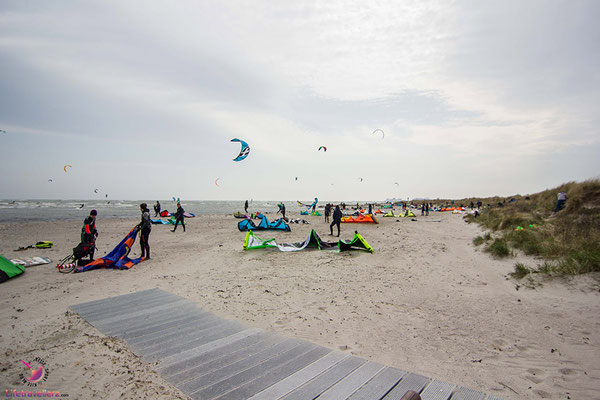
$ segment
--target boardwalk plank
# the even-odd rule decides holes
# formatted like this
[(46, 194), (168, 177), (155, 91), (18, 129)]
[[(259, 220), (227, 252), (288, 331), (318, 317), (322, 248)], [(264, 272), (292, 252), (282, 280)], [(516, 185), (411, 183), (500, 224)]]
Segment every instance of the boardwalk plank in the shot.
[(372, 362), (367, 362), (322, 394), (317, 398), (320, 400), (333, 400), (346, 399), (368, 382), (385, 368), (384, 365)]

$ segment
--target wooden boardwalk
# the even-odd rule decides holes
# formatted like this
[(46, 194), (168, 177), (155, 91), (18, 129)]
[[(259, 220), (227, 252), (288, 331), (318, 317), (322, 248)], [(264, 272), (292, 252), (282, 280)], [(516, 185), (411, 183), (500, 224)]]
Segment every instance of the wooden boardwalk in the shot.
[(498, 400), (499, 398), (476, 391), (376, 363), (300, 340), (287, 338), (255, 328), (248, 328), (237, 322), (224, 319), (201, 309), (193, 302), (159, 289), (152, 289), (76, 305), (69, 307), (103, 333), (123, 339), (134, 352), (148, 361), (159, 361), (158, 372), (169, 382), (194, 399), (242, 400), (305, 399), (333, 400), (348, 399), (354, 400), (399, 399), (409, 390), (419, 392), (423, 400)]

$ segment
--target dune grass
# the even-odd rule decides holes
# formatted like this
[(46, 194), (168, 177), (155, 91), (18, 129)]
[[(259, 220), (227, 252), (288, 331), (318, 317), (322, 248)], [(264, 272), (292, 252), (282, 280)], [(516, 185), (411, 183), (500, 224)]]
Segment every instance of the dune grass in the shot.
[[(538, 268), (532, 270), (525, 267), (529, 272), (542, 273), (556, 276), (582, 274), (600, 270), (600, 178), (577, 183), (570, 182), (553, 189), (526, 196), (516, 195), (504, 199), (496, 197), (481, 200), (484, 205), (479, 217), (475, 218), (471, 215), (465, 217), (468, 221), (477, 223), (494, 233), (495, 238), (492, 242), (479, 235), (472, 241), (476, 245), (486, 244), (485, 250), (496, 257), (505, 257), (511, 254), (511, 249), (519, 250), (528, 255), (536, 256), (545, 261)], [(566, 207), (555, 215), (552, 215), (556, 202), (556, 194), (561, 191), (566, 191), (568, 198)], [(521, 276), (524, 271), (522, 264), (515, 268), (515, 276)], [(463, 203), (468, 204), (472, 199), (464, 199)], [(499, 201), (503, 206), (498, 206)]]

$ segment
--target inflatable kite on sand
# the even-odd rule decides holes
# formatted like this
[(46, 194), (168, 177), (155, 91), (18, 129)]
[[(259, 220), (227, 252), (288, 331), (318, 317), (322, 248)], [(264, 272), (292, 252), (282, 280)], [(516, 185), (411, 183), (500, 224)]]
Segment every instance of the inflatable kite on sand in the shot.
[(90, 263), (84, 266), (77, 267), (73, 272), (83, 272), (98, 268), (129, 269), (146, 259), (143, 258), (130, 259), (128, 256), (135, 241), (137, 236), (138, 230), (134, 226), (127, 235), (109, 254)]
[(255, 235), (253, 231), (248, 231), (243, 246), (244, 250), (254, 249), (277, 248), (281, 251), (288, 252), (298, 251), (310, 248), (315, 248), (319, 250), (336, 250), (340, 251), (357, 250), (361, 250), (373, 253), (373, 249), (356, 230), (353, 239), (348, 241), (340, 240), (337, 242), (327, 242), (323, 241), (313, 228), (309, 233), (305, 241), (293, 243), (278, 243), (273, 239), (264, 240)]
[(373, 214), (367, 214), (365, 215), (359, 215), (355, 217), (350, 216), (342, 217), (341, 223), (372, 223), (377, 224), (379, 223)]

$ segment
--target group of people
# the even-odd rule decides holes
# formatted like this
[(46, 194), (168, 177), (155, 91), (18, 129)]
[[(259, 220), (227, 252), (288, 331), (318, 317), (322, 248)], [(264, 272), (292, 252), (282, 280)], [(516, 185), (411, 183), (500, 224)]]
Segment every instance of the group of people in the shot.
[[(140, 203), (141, 219), (140, 223), (134, 228), (140, 232), (140, 240), (141, 258), (150, 259), (150, 252), (149, 237), (152, 227), (150, 212), (146, 203)], [(85, 219), (81, 231), (81, 243), (86, 245), (90, 248), (87, 254), (89, 257), (89, 262), (94, 261), (95, 243), (98, 236), (98, 232), (96, 225), (97, 210), (93, 209)], [(181, 224), (185, 233), (184, 210), (180, 203), (177, 203), (177, 210), (174, 215), (175, 219), (175, 225), (172, 232), (176, 231), (178, 225)], [(160, 215), (161, 209), (160, 203), (158, 200), (154, 206), (155, 216)]]

